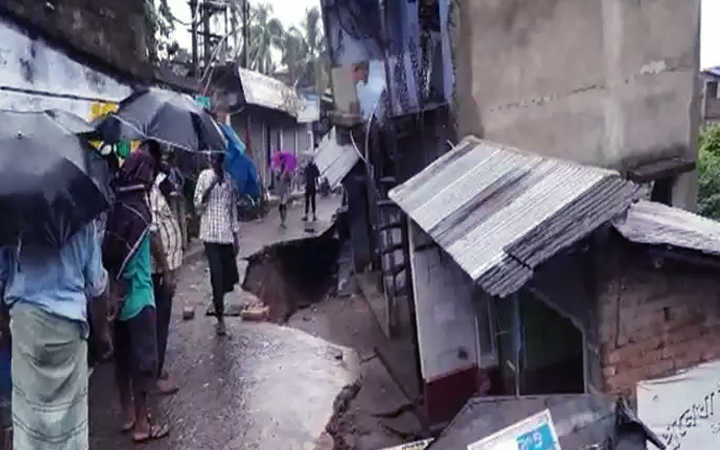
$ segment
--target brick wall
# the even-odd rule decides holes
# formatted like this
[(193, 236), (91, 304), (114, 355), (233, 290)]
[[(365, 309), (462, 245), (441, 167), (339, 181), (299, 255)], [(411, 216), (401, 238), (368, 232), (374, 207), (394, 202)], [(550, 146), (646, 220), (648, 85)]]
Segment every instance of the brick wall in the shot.
[(611, 257), (603, 259), (604, 263), (599, 272), (597, 316), (601, 367), (606, 391), (634, 396), (635, 383), (641, 380), (661, 377), (720, 357), (720, 284), (716, 273), (700, 267), (667, 260), (660, 264), (660, 260), (649, 255), (647, 247), (630, 245), (616, 237), (613, 241)]
[(145, 24), (143, 0), (109, 1), (73, 0), (28, 1), (24, 0), (2, 0), (0, 4), (0, 13), (20, 23), (34, 33), (39, 33), (52, 42), (76, 52), (97, 65), (101, 69), (109, 68), (136, 78), (149, 78), (153, 75), (148, 61), (145, 40)]

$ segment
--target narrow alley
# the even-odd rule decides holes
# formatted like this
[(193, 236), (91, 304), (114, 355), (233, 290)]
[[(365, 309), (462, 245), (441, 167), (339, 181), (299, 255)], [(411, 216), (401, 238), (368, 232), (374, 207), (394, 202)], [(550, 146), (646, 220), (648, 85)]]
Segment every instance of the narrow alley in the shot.
[(713, 413), (720, 393), (720, 0), (516, 0), (0, 0), (0, 450), (718, 450), (720, 421)]
[[(175, 298), (168, 351), (168, 370), (180, 383), (180, 391), (174, 396), (162, 398), (152, 414), (171, 425), (170, 438), (149, 443), (146, 447), (153, 450), (236, 449), (333, 449), (334, 441), (326, 429), (335, 413), (336, 401), (353, 401), (355, 424), (337, 431), (347, 441), (354, 440), (350, 448), (372, 449), (403, 442), (403, 438), (420, 430), (419, 422), (412, 414), (386, 421), (390, 430), (378, 426), (380, 420), (371, 414), (397, 410), (409, 402), (373, 354), (380, 331), (365, 301), (357, 296), (341, 299), (327, 299), (297, 312), (284, 324), (244, 321), (239, 317), (228, 317), (229, 339), (219, 339), (214, 333), (212, 317), (205, 315), (210, 302), (206, 260), (196, 247), (191, 252), (179, 276), (178, 291)], [(108, 450), (127, 449), (131, 438), (120, 433), (117, 396), (114, 389), (112, 364), (98, 368), (91, 378), (91, 447)], [(313, 238), (301, 220), (302, 204), (290, 209), (288, 229), (280, 229), (276, 211), (272, 211), (263, 220), (243, 223), (239, 267), (246, 267), (244, 260), (268, 246)], [(333, 196), (318, 201), (319, 220), (314, 226), (321, 234), (332, 227), (331, 219), (339, 205), (339, 197)], [(235, 293), (227, 299), (229, 309), (258, 299), (237, 286)], [(194, 305), (196, 316), (191, 320), (183, 320), (183, 308)], [(359, 395), (362, 383), (367, 387)]]
[[(212, 319), (204, 314), (210, 302), (206, 258), (190, 256), (191, 262), (182, 268), (174, 306), (168, 352), (168, 369), (179, 382), (181, 389), (177, 395), (162, 400), (156, 414), (171, 424), (171, 438), (148, 444), (151, 449), (247, 448), (252, 449), (313, 449), (333, 413), (333, 403), (344, 387), (358, 382), (359, 356), (352, 349), (335, 345), (292, 328), (273, 324), (244, 322), (238, 317), (228, 318), (229, 339), (218, 339), (214, 332)], [(112, 365), (103, 365), (92, 378), (91, 397), (91, 447), (109, 450), (129, 448), (130, 436), (121, 437), (119, 427), (119, 410), (112, 380)], [(250, 255), (263, 247), (280, 241), (307, 237), (297, 207), (291, 210), (291, 224), (287, 230), (281, 230), (274, 221), (278, 214), (271, 213), (261, 222), (252, 222), (244, 225), (240, 258)], [(329, 219), (338, 205), (336, 197), (320, 204), (320, 227), (330, 227)], [(196, 314), (193, 320), (183, 321), (183, 306), (195, 306)], [(243, 302), (239, 287), (227, 303)]]

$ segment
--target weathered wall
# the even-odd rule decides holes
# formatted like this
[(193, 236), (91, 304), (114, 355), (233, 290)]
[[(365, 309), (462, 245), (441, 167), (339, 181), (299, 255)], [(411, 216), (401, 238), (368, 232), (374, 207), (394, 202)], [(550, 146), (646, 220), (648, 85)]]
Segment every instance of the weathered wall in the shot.
[(424, 403), (431, 421), (436, 422), (450, 419), (476, 390), (478, 360), (475, 309), (473, 302), (473, 283), (452, 259), (435, 246), (427, 247), (430, 238), (413, 223), (410, 232), (410, 255), (421, 370), (424, 386)]
[(150, 78), (152, 74), (147, 55), (145, 39), (145, 24), (143, 0), (105, 1), (70, 0), (29, 1), (25, 0), (3, 0), (0, 4), (0, 12), (63, 47), (69, 48), (87, 58), (89, 63), (124, 73), (133, 78)]
[(607, 391), (634, 395), (635, 384), (642, 380), (658, 378), (720, 357), (720, 286), (717, 282), (717, 271), (665, 260), (661, 268), (657, 268), (645, 247), (631, 246), (617, 237), (613, 241), (612, 250), (606, 257), (599, 273), (597, 318), (601, 365)]
[[(698, 86), (700, 0), (677, 1), (673, 0), (632, 1), (620, 0), (461, 0), (459, 4), (455, 42), (457, 76), (456, 81), (456, 108), (459, 135), (473, 134), (543, 154), (611, 167), (624, 168), (669, 156), (682, 156), (695, 160), (697, 152), (695, 141), (699, 119)], [(674, 204), (694, 208), (696, 192), (695, 175), (685, 175), (674, 191)]]
[(132, 91), (129, 85), (125, 84), (106, 74), (93, 69), (84, 64), (73, 59), (65, 53), (49, 45), (44, 39), (30, 35), (13, 22), (0, 17), (0, 108), (21, 111), (50, 109), (57, 108), (72, 112), (88, 120), (93, 118), (93, 109), (97, 110), (102, 103), (117, 103), (129, 95)]

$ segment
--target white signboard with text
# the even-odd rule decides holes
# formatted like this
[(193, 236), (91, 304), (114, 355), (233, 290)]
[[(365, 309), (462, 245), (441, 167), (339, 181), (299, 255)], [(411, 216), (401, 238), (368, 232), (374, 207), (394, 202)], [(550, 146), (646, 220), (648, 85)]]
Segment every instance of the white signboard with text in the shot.
[(720, 360), (699, 366), (668, 378), (638, 382), (637, 389), (638, 416), (648, 427), (654, 431), (669, 450), (716, 450), (720, 448)]
[(514, 424), (468, 446), (467, 450), (561, 450), (556, 432), (553, 423), (550, 411), (545, 410)]

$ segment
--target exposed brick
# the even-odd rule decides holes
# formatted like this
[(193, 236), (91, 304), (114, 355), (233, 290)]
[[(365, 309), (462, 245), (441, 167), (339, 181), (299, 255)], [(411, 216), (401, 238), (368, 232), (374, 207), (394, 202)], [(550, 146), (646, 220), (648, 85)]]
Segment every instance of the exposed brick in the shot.
[(667, 374), (675, 368), (675, 362), (671, 360), (665, 360), (658, 362), (649, 366), (647, 373), (649, 377), (656, 377)]
[(701, 313), (695, 312), (677, 320), (670, 321), (665, 324), (664, 329), (669, 332), (674, 332), (682, 329), (688, 327), (695, 326), (700, 327), (705, 324), (706, 317)]
[(679, 370), (686, 369), (694, 366), (702, 362), (703, 358), (704, 350), (699, 351), (693, 351), (688, 353), (684, 356), (676, 358), (672, 361), (674, 364), (674, 369)]
[(607, 390), (614, 393), (633, 392), (638, 381), (666, 376), (701, 363), (720, 359), (720, 302), (713, 300), (720, 299), (720, 285), (710, 273), (694, 273), (676, 269), (670, 266), (660, 269), (652, 269), (644, 258), (629, 250), (622, 254), (622, 281), (618, 282), (618, 274), (613, 271), (602, 272), (598, 283), (599, 303), (595, 306), (598, 316), (597, 333), (602, 367), (600, 372)]
[(701, 360), (704, 362), (713, 361), (719, 358), (720, 358), (720, 348), (716, 345), (710, 348), (705, 350), (702, 354)]
[(704, 327), (695, 325), (691, 325), (676, 329), (675, 330), (666, 332), (666, 340), (669, 344), (673, 344), (685, 342), (696, 338), (700, 337), (705, 329)]
[(654, 365), (662, 360), (663, 349), (657, 349), (639, 353), (634, 357), (623, 360), (620, 364), (621, 367), (640, 368)]
[(620, 362), (631, 358), (635, 358), (649, 351), (659, 349), (662, 344), (662, 336), (655, 336), (640, 342), (629, 344), (620, 348), (612, 350), (606, 353), (604, 360), (606, 364), (616, 364)]

